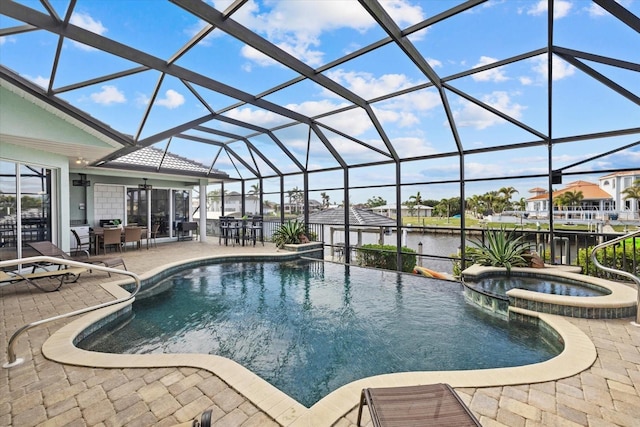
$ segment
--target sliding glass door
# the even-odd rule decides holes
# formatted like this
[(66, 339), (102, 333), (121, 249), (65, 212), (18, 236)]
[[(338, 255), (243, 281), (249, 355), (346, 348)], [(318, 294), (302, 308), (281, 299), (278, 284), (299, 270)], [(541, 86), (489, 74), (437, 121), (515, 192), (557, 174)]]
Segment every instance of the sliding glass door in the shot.
[(0, 259), (13, 259), (22, 256), (22, 250), (29, 242), (53, 240), (53, 219), (52, 203), (54, 187), (53, 182), (54, 175), (51, 169), (36, 166), (5, 161), (0, 161)]

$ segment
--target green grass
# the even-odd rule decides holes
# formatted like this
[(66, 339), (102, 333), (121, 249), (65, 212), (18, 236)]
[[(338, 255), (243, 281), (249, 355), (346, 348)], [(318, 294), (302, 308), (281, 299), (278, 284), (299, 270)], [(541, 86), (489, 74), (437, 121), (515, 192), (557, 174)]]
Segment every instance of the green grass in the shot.
[[(421, 226), (428, 227), (460, 227), (461, 222), (460, 218), (424, 217), (403, 217), (403, 225)], [(499, 228), (503, 227), (510, 228), (519, 228), (527, 230), (537, 230), (537, 224), (522, 222), (524, 223), (488, 222), (479, 220), (471, 217), (466, 217), (466, 227), (471, 228), (475, 227), (482, 228)], [(556, 221), (554, 224), (554, 230), (589, 231), (588, 224), (579, 224), (568, 226)], [(624, 232), (625, 225), (613, 225), (614, 230), (618, 232)], [(548, 223), (540, 222), (540, 230), (549, 230)]]

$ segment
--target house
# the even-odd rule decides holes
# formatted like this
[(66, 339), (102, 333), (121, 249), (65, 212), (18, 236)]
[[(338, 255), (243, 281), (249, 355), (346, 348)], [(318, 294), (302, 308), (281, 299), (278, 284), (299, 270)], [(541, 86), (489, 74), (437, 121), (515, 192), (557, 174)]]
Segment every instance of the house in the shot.
[[(404, 217), (410, 216), (431, 217), (433, 211), (433, 207), (424, 205), (415, 205), (412, 207), (405, 205), (401, 205), (401, 215)], [(389, 204), (370, 208), (371, 211), (379, 214), (384, 215), (390, 218), (397, 218), (397, 204)]]
[[(580, 180), (570, 183), (563, 189), (557, 190), (552, 193), (552, 199), (556, 201), (558, 197), (568, 192), (582, 193), (583, 198), (579, 206), (553, 206), (553, 211), (566, 219), (603, 219), (605, 213), (609, 213), (613, 210), (611, 205), (612, 197), (610, 194), (600, 188), (598, 184)], [(530, 218), (548, 218), (548, 210), (549, 198), (548, 193), (540, 188), (529, 190), (536, 195), (526, 200), (527, 206), (527, 210), (530, 214)]]
[(640, 216), (640, 200), (631, 198), (625, 198), (624, 191), (628, 188), (633, 187), (635, 182), (640, 180), (640, 170), (628, 171), (612, 173), (599, 178), (599, 187), (611, 195), (613, 199), (613, 206), (617, 207), (621, 219), (638, 219)]
[(98, 168), (90, 164), (125, 147), (125, 143), (106, 136), (81, 120), (69, 109), (51, 107), (31, 93), (0, 79), (0, 107), (2, 114), (0, 125), (0, 259), (22, 258), (25, 245), (28, 241), (49, 240), (69, 252), (74, 241), (70, 232), (72, 227), (85, 230), (99, 225), (106, 220), (117, 219), (126, 224), (134, 223), (150, 226), (155, 223), (161, 223), (160, 237), (176, 238), (176, 222), (191, 220), (193, 212), (192, 203), (195, 188), (200, 188), (200, 195), (206, 194), (206, 185), (227, 179), (228, 175), (212, 168), (208, 178), (202, 178), (202, 171), (210, 171), (209, 167), (174, 154), (168, 150), (149, 146), (120, 157), (102, 162)]

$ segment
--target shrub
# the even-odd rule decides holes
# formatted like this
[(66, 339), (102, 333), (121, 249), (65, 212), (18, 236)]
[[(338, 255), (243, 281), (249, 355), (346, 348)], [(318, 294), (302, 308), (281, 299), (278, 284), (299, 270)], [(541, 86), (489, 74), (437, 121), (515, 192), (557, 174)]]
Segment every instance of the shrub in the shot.
[(486, 266), (505, 267), (509, 274), (511, 267), (524, 267), (528, 266), (528, 262), (524, 256), (529, 250), (527, 242), (523, 240), (524, 235), (518, 236), (515, 235), (515, 229), (509, 232), (503, 227), (499, 229), (488, 230), (485, 236), (485, 242), (471, 240), (470, 243), (474, 246), (467, 248), (466, 254), (476, 263)]
[(278, 248), (282, 248), (286, 244), (301, 244), (301, 236), (306, 236), (306, 228), (305, 224), (296, 220), (289, 220), (284, 223), (273, 232), (272, 240)]
[[(632, 242), (624, 245), (617, 245), (600, 249), (596, 255), (597, 259), (602, 265), (627, 272), (636, 275), (640, 274), (640, 247), (636, 247), (635, 252)], [(579, 249), (577, 256), (577, 263), (582, 269), (583, 274), (598, 277), (608, 277), (610, 274), (597, 269), (591, 258), (592, 246), (583, 249)], [(634, 273), (634, 259), (636, 263), (636, 270)]]
[[(397, 270), (397, 247), (390, 245), (366, 244), (356, 249), (356, 256), (358, 264), (365, 266), (391, 270)], [(401, 271), (406, 272), (412, 272), (416, 264), (416, 255), (414, 250), (407, 247), (402, 247), (401, 252), (402, 267)]]

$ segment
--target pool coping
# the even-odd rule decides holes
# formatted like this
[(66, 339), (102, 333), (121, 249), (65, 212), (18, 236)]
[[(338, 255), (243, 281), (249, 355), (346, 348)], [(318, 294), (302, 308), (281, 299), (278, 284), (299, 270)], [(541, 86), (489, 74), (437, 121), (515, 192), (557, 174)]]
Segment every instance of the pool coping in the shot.
[[(595, 345), (579, 328), (560, 316), (515, 308), (509, 309), (522, 315), (538, 319), (555, 331), (564, 344), (564, 349), (558, 356), (543, 362), (524, 366), (462, 371), (428, 371), (385, 374), (361, 379), (342, 386), (308, 408), (236, 362), (220, 356), (205, 354), (177, 354), (123, 355), (88, 351), (77, 348), (74, 344), (76, 338), (97, 322), (128, 308), (134, 301), (125, 302), (86, 314), (59, 329), (43, 344), (42, 353), (46, 358), (63, 364), (99, 368), (140, 368), (189, 367), (207, 370), (218, 377), (283, 426), (323, 426), (332, 425), (358, 405), (361, 388), (415, 385), (445, 382), (454, 387), (485, 387), (527, 384), (557, 380), (575, 375), (587, 369), (595, 362), (597, 354)], [(150, 271), (140, 276), (143, 281), (170, 269), (188, 264), (235, 259), (291, 259), (291, 252), (276, 255), (248, 254), (241, 256), (207, 256), (169, 264)], [(101, 284), (104, 289), (116, 298), (122, 298), (129, 294), (124, 287), (130, 280), (120, 280)]]

